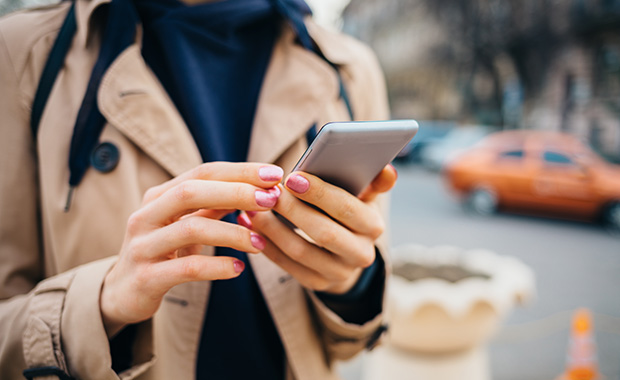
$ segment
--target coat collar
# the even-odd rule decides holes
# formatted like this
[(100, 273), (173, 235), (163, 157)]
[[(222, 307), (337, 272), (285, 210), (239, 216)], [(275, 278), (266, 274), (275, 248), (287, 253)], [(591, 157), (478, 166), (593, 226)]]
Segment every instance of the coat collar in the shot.
[[(336, 71), (320, 57), (295, 43), (295, 36), (291, 27), (285, 26), (281, 36), (274, 47), (272, 57), (267, 69), (258, 101), (248, 154), (248, 161), (273, 162), (293, 143), (304, 136), (307, 130), (317, 122), (326, 105), (337, 100), (339, 95)], [(98, 100), (102, 115), (171, 174), (176, 176), (202, 162), (197, 147), (183, 120), (159, 82), (142, 59), (138, 41), (119, 56), (106, 72), (99, 89)], [(93, 26), (91, 19), (96, 9), (111, 0), (78, 0), (78, 37), (83, 44), (87, 44)], [(315, 42), (326, 57), (335, 64), (341, 65), (349, 63), (346, 54), (339, 53), (339, 49), (323, 31), (308, 20), (308, 28)]]
[(202, 163), (201, 156), (188, 128), (161, 85), (150, 71), (142, 58), (139, 45), (135, 44), (125, 50), (112, 64), (108, 69), (101, 82), (98, 93), (98, 105), (104, 117), (172, 175), (176, 176)]
[(85, 47), (90, 39), (90, 37), (95, 30), (92, 19), (95, 12), (100, 6), (111, 2), (111, 0), (75, 0), (76, 6), (76, 16), (77, 32), (76, 34), (77, 40), (81, 46)]

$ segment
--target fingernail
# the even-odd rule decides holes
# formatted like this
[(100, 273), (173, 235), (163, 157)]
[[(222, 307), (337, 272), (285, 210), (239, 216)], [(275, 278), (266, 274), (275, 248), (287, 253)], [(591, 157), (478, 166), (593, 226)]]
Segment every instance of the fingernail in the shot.
[(241, 213), (237, 218), (237, 223), (249, 229), (252, 229), (252, 223), (249, 218), (248, 215)]
[(277, 202), (278, 197), (275, 196), (275, 194), (266, 191), (256, 190), (255, 195), (256, 203), (260, 206), (270, 208), (274, 206)]
[(246, 213), (250, 218), (254, 217), (257, 213), (256, 211), (246, 211)]
[(273, 181), (280, 181), (282, 178), (284, 173), (282, 168), (275, 166), (262, 166), (264, 167), (260, 167), (258, 172), (261, 180), (270, 182)]
[(269, 193), (274, 195), (277, 199), (281, 195), (281, 191), (279, 187), (278, 186), (274, 186), (274, 187), (268, 190)]
[(239, 260), (234, 260), (233, 263), (233, 265), (235, 273), (240, 273), (244, 271), (245, 265), (243, 261)]
[(257, 249), (262, 250), (266, 247), (266, 243), (265, 239), (261, 236), (255, 233), (251, 233), (251, 243), (253, 247)]
[(297, 193), (301, 194), (306, 192), (309, 188), (310, 184), (308, 180), (304, 177), (300, 175), (296, 174), (290, 177), (289, 177), (286, 183), (287, 188), (288, 188)]

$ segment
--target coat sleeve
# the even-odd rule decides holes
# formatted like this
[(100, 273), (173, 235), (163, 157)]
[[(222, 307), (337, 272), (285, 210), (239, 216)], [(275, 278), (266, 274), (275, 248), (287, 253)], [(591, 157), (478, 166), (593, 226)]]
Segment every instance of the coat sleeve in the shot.
[[(387, 100), (387, 93), (383, 74), (375, 55), (369, 48), (354, 40), (346, 37), (347, 48), (355, 57), (356, 64), (341, 67), (341, 72), (352, 106), (355, 120), (389, 120), (389, 108)], [(379, 343), (386, 330), (386, 323), (383, 311), (364, 323), (359, 324), (347, 322), (324, 303), (313, 292), (309, 292), (309, 296), (317, 317), (328, 356), (329, 361), (334, 359), (343, 360), (349, 359), (365, 349), (372, 349)], [(381, 305), (385, 304), (385, 283), (390, 270), (387, 239), (389, 228), (376, 242), (377, 251), (381, 256), (385, 264), (382, 268), (384, 272), (379, 274), (380, 280), (373, 283), (381, 295)], [(389, 200), (387, 195), (382, 195), (377, 198), (377, 205), (381, 210), (387, 225)]]
[[(34, 68), (28, 64), (32, 59), (20, 40), (30, 38), (24, 28), (30, 28), (27, 15), (21, 14), (0, 20), (0, 151), (0, 379), (20, 379), (24, 370), (46, 367), (52, 367), (75, 378), (118, 379), (119, 375), (112, 370), (109, 343), (102, 321), (99, 305), (99, 296), (104, 277), (116, 258), (100, 260), (45, 279), (37, 164), (35, 144), (29, 126), (32, 95), (23, 90), (25, 72)], [(121, 374), (120, 378), (131, 378), (143, 371), (152, 358), (152, 354), (145, 354), (138, 365)], [(52, 22), (52, 29), (45, 33), (51, 40), (59, 25), (54, 28)], [(145, 337), (150, 333), (150, 326), (146, 322), (143, 327)], [(57, 12), (59, 23), (65, 12)]]

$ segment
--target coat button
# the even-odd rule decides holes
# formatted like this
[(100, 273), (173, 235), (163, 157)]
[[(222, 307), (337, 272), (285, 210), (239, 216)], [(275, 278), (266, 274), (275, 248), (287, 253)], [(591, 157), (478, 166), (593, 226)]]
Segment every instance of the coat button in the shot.
[(120, 152), (118, 148), (112, 143), (108, 142), (104, 142), (96, 146), (91, 155), (91, 164), (93, 168), (102, 173), (107, 173), (115, 169), (120, 159)]

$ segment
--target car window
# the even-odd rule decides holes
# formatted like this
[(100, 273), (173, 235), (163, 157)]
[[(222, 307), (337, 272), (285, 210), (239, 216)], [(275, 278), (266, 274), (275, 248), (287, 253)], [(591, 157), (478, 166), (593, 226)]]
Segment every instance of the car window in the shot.
[(543, 155), (544, 162), (548, 164), (555, 164), (572, 165), (576, 164), (574, 162), (568, 155), (556, 152), (550, 151), (545, 151)]
[(522, 150), (511, 150), (509, 151), (505, 151), (500, 153), (499, 156), (500, 159), (511, 159), (515, 160), (522, 159), (524, 156), (524, 151)]

